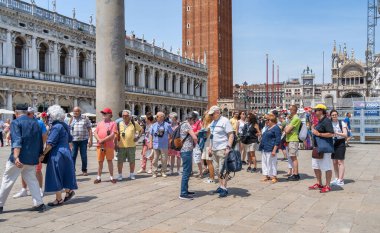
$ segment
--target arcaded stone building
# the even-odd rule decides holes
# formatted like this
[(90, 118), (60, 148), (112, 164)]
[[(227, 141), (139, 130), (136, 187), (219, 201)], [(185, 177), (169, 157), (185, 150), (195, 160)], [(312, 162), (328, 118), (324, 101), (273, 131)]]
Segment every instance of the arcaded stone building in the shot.
[(218, 99), (233, 98), (233, 65), (232, 42), (232, 0), (182, 0), (183, 11), (182, 30), (182, 44), (183, 56), (190, 58), (193, 60), (199, 60), (206, 57), (208, 66), (208, 96), (209, 104), (213, 105), (217, 104)]
[[(80, 22), (75, 17), (75, 11), (72, 17), (67, 17), (57, 13), (55, 9), (49, 11), (36, 5), (17, 0), (0, 1), (0, 108), (6, 108), (12, 110), (17, 103), (26, 103), (36, 107), (40, 111), (46, 110), (50, 105), (59, 104), (68, 112), (75, 106), (80, 106), (87, 112), (95, 112), (95, 93), (96, 80), (103, 77), (96, 77), (95, 27), (90, 19), (89, 23)], [(125, 108), (131, 110), (136, 115), (142, 115), (149, 111), (154, 113), (158, 111), (170, 112), (175, 111), (181, 116), (192, 110), (196, 110), (202, 113), (207, 108), (207, 69), (205, 65), (183, 57), (156, 45), (131, 35), (125, 37), (125, 87), (126, 93)]]

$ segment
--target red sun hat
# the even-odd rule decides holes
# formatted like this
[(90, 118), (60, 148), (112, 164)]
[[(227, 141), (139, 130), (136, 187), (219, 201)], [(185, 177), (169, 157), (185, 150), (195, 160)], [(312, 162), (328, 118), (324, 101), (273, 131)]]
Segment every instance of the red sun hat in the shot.
[(109, 108), (105, 108), (100, 112), (103, 114), (111, 114), (112, 116), (112, 110)]

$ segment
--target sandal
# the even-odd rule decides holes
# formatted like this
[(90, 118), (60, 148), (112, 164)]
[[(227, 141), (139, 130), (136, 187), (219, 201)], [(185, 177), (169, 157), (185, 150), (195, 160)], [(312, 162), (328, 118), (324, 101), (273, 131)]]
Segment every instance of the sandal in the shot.
[(64, 202), (64, 200), (63, 199), (59, 200), (56, 199), (55, 201), (51, 202), (48, 203), (48, 206), (53, 207), (62, 205)]
[(65, 202), (69, 201), (71, 198), (72, 200), (72, 198), (75, 194), (76, 193), (72, 190), (68, 192), (66, 192), (66, 197), (65, 195), (64, 202)]

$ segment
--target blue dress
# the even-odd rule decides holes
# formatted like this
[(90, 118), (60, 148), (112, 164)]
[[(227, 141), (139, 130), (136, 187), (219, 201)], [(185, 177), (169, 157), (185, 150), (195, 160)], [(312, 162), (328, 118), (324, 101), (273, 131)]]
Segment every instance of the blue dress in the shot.
[(74, 166), (69, 145), (72, 139), (68, 125), (62, 122), (55, 121), (53, 123), (48, 136), (47, 143), (51, 145), (52, 147), (48, 161), (46, 170), (45, 187), (45, 192), (58, 192), (64, 189), (68, 189), (72, 190), (78, 188), (77, 185)]

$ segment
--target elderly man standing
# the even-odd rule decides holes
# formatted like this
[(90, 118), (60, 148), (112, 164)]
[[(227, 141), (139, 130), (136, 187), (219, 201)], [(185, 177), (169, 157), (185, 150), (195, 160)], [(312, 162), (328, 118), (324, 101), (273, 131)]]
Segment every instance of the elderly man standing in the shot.
[(115, 147), (118, 152), (117, 156), (118, 160), (118, 180), (121, 181), (123, 180), (122, 173), (123, 164), (127, 158), (130, 165), (130, 174), (129, 178), (132, 180), (135, 180), (135, 176), (134, 171), (135, 167), (135, 163), (136, 143), (141, 136), (143, 131), (140, 125), (131, 118), (132, 116), (131, 111), (127, 110), (123, 110), (122, 115), (123, 121), (117, 123), (117, 137), (115, 137)]
[(149, 149), (153, 149), (154, 153), (153, 164), (153, 178), (157, 178), (158, 168), (158, 161), (160, 156), (162, 156), (161, 163), (162, 161), (162, 168), (161, 173), (162, 177), (167, 177), (166, 173), (167, 165), (168, 154), (169, 142), (169, 137), (173, 132), (170, 124), (164, 121), (165, 119), (165, 115), (163, 112), (159, 112), (155, 115), (157, 115), (157, 122), (153, 124), (150, 134), (150, 142)]
[(287, 178), (290, 181), (299, 181), (300, 179), (299, 172), (298, 168), (299, 168), (298, 158), (297, 157), (299, 154), (298, 149), (299, 151), (299, 140), (298, 136), (299, 134), (299, 130), (301, 126), (301, 121), (297, 114), (298, 108), (296, 105), (291, 105), (289, 109), (290, 111), (289, 119), (290, 123), (285, 127), (284, 131), (286, 135), (286, 141), (288, 144), (288, 152), (290, 159), (288, 159), (289, 167), (293, 168), (293, 174)]
[(80, 152), (82, 163), (82, 172), (84, 176), (87, 176), (87, 146), (90, 147), (92, 146), (92, 134), (91, 121), (85, 116), (81, 114), (81, 110), (78, 106), (73, 109), (73, 114), (74, 116), (70, 119), (69, 124), (72, 136), (73, 136), (72, 147), (72, 155), (74, 163), (74, 167), (75, 167), (77, 155), (78, 155), (78, 149)]
[(43, 151), (43, 141), (40, 127), (37, 121), (28, 117), (27, 114), (27, 106), (22, 105), (18, 105), (15, 112), (16, 116), (16, 120), (12, 121), (11, 126), (11, 135), (12, 147), (10, 157), (6, 164), (5, 172), (4, 173), (0, 190), (0, 213), (3, 213), (3, 207), (15, 182), (20, 174), (21, 174), (29, 188), (33, 199), (34, 204), (33, 211), (43, 212), (45, 208), (40, 192), (39, 186), (35, 171), (35, 167), (39, 162), (39, 157)]
[(231, 149), (233, 143), (234, 137), (233, 132), (233, 128), (229, 120), (225, 117), (221, 115), (221, 109), (217, 106), (212, 106), (208, 113), (211, 116), (213, 120), (210, 126), (210, 131), (211, 133), (210, 138), (211, 142), (209, 150), (209, 153), (211, 153), (214, 159), (215, 164), (217, 164), (219, 168), (219, 172), (220, 184), (216, 191), (220, 197), (225, 197), (228, 195), (227, 184), (227, 177), (222, 173), (225, 160)]

